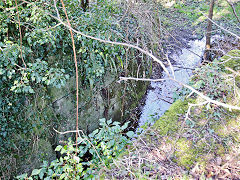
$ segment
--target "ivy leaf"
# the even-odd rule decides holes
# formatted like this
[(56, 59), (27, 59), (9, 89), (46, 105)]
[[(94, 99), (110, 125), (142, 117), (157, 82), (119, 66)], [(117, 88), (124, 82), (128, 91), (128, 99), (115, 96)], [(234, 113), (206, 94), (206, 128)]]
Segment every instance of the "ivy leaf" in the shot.
[(40, 179), (43, 179), (43, 177), (46, 171), (46, 168), (42, 168), (40, 173), (39, 174)]
[(134, 136), (134, 132), (132, 131), (130, 131), (125, 134), (130, 138), (132, 138)]
[(55, 149), (55, 151), (60, 151), (62, 148), (62, 146), (58, 145)]
[(0, 75), (4, 74), (5, 72), (5, 70), (1, 68), (0, 71)]
[(50, 84), (50, 80), (46, 80), (45, 82), (47, 86), (48, 85)]
[(31, 88), (28, 90), (30, 91), (28, 92), (33, 94), (34, 92), (35, 91)]
[(47, 79), (47, 77), (43, 77), (42, 80), (42, 81), (46, 81)]
[(59, 179), (64, 179), (66, 177), (66, 173), (63, 173), (60, 177)]
[(91, 90), (93, 87), (94, 80), (93, 82), (93, 80), (89, 78), (90, 86)]
[(122, 126), (122, 130), (126, 129), (128, 126), (129, 122), (127, 122)]
[(27, 173), (20, 175), (15, 178), (19, 179), (23, 179), (27, 178)]
[(16, 88), (16, 86), (12, 86), (10, 90), (10, 91), (14, 91)]
[(41, 169), (34, 169), (32, 172), (31, 176), (33, 176), (38, 175), (41, 171)]
[(94, 130), (90, 135), (89, 133), (89, 137), (94, 137), (99, 131), (99, 129)]
[(107, 123), (109, 126), (112, 122), (112, 119), (111, 119), (107, 121)]
[(65, 76), (66, 79), (69, 79), (70, 77), (67, 73)]
[(99, 118), (100, 124), (101, 125), (103, 126), (105, 123), (106, 119), (104, 118), (100, 119)]
[(115, 125), (120, 125), (120, 122), (116, 121), (115, 122), (114, 120), (113, 125), (117, 126)]

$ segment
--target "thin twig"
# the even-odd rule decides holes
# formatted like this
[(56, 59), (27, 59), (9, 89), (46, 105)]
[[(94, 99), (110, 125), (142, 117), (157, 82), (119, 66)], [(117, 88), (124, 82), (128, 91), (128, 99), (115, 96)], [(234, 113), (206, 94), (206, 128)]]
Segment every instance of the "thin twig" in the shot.
[(21, 31), (20, 20), (18, 8), (17, 0), (15, 0), (16, 7), (17, 11), (18, 21), (19, 28), (20, 38), (20, 53), (22, 61), (25, 67), (25, 70), (27, 68), (26, 64), (23, 58), (22, 51), (22, 35)]
[(45, 32), (55, 28), (59, 26), (60, 25), (62, 24), (60, 23), (59, 23), (54, 26), (52, 26), (46, 29), (35, 29), (35, 31), (41, 31)]
[[(61, 0), (62, 5), (64, 10), (65, 15), (67, 19), (69, 29), (71, 36), (73, 48), (74, 58), (75, 65), (76, 81), (76, 131), (78, 131), (78, 112), (79, 96), (78, 81), (78, 67), (76, 53), (74, 39), (72, 30), (71, 26), (67, 13), (63, 0)], [(76, 132), (76, 149), (77, 147), (77, 141), (78, 135)]]
[(58, 18), (61, 19), (60, 16), (56, 3), (57, 0), (54, 0), (54, 5), (57, 15)]
[(227, 0), (226, 0), (229, 5), (230, 5), (232, 9), (234, 14), (240, 24), (240, 20), (236, 12), (235, 8), (232, 3), (231, 3)]
[(234, 36), (239, 39), (240, 39), (240, 36), (239, 36), (232, 32), (219, 25), (215, 22), (206, 16), (203, 12), (199, 11), (197, 12), (199, 12), (206, 18), (218, 27), (223, 30)]
[[(7, 11), (17, 9), (19, 9), (17, 8), (25, 3), (27, 2), (23, 2), (19, 4), (14, 7), (8, 8), (6, 8)], [(15, 3), (16, 3), (16, 2), (15, 1)]]
[[(58, 133), (64, 135), (62, 134), (75, 133), (80, 137), (81, 137), (79, 133), (81, 132), (83, 137), (85, 137), (84, 140), (88, 141), (94, 149), (97, 155), (106, 168), (107, 168), (104, 162), (97, 151), (95, 147), (92, 143), (90, 140), (89, 142), (89, 140), (82, 130), (73, 130), (61, 132), (56, 130), (57, 129), (53, 128), (54, 131)], [(76, 143), (76, 147), (77, 145), (79, 143)]]
[(53, 130), (62, 135), (70, 133), (77, 133), (81, 131), (82, 130), (73, 130), (61, 132), (57, 130), (54, 128), (53, 129)]
[(228, 67), (225, 68), (230, 71), (234, 74), (238, 76), (240, 76), (240, 73), (236, 71), (235, 71), (232, 69)]
[(170, 61), (168, 56), (168, 52), (167, 51), (166, 56), (167, 60), (170, 66), (171, 72), (172, 70), (172, 74), (174, 78), (175, 79), (176, 79), (173, 67)]
[(143, 81), (158, 82), (168, 80), (166, 79), (151, 79), (141, 78), (127, 77), (119, 77), (120, 79), (121, 80), (117, 81), (119, 83), (124, 80), (124, 81), (129, 80)]
[(169, 76), (170, 76), (169, 72), (166, 67), (163, 63), (162, 61), (161, 61), (151, 53), (137, 46), (130, 44), (126, 43), (116, 42), (108, 40), (105, 40), (88, 35), (85, 34), (80, 31), (77, 30), (73, 28), (67, 24), (65, 23), (60, 19), (48, 13), (50, 16), (59, 21), (59, 23), (60, 23), (66, 27), (70, 29), (74, 32), (81, 35), (82, 36), (95, 40), (99, 41), (100, 42), (106, 43), (114, 45), (118, 45), (128, 47), (133, 48), (138, 50), (144, 54), (151, 57), (152, 59), (160, 64), (163, 69), (167, 74)]
[(126, 77), (120, 77), (120, 80), (118, 82), (122, 81), (123, 80), (132, 80), (149, 81), (154, 81), (152, 82), (167, 80), (171, 80), (176, 82), (182, 86), (183, 86), (189, 89), (193, 92), (195, 93), (207, 101), (209, 102), (207, 103), (217, 104), (215, 105), (221, 106), (230, 110), (240, 110), (240, 107), (227, 104), (214, 100), (211, 99), (200, 92), (196, 90), (192, 87), (179, 81), (175, 79), (170, 77), (165, 79), (148, 79), (142, 78)]
[(204, 99), (210, 103), (215, 104), (221, 106), (230, 110), (230, 111), (234, 109), (235, 110), (240, 110), (240, 107), (227, 104), (214, 100), (211, 99), (200, 92), (196, 90), (190, 86), (174, 79), (173, 78), (169, 78), (169, 79), (174, 81), (185, 87), (189, 89)]

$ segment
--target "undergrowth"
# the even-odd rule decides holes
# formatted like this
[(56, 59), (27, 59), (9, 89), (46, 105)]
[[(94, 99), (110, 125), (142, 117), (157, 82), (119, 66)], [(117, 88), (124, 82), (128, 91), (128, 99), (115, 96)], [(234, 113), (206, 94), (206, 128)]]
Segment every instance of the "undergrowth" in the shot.
[(29, 177), (27, 173), (22, 175), (17, 176), (17, 179), (44, 179), (46, 180), (55, 178), (58, 179), (94, 179), (99, 178), (99, 171), (105, 167), (109, 167), (113, 160), (117, 158), (119, 154), (123, 152), (126, 147), (130, 142), (129, 138), (132, 138), (134, 134), (132, 131), (127, 132), (124, 136), (123, 132), (128, 126), (129, 121), (122, 126), (121, 127), (119, 122), (113, 122), (110, 120), (100, 119), (100, 127), (87, 136), (81, 131), (79, 131), (78, 146), (77, 150), (71, 139), (63, 145), (58, 145), (55, 150), (56, 151), (60, 152), (61, 156), (60, 158), (52, 161), (49, 165), (47, 161), (44, 161), (40, 169), (34, 169)]
[[(234, 111), (212, 104), (189, 106), (189, 104), (198, 104), (204, 102), (202, 98), (193, 93), (189, 98), (185, 97), (191, 92), (184, 88), (181, 94), (182, 98), (176, 101), (170, 108), (152, 127), (148, 127), (143, 134), (140, 135), (126, 151), (122, 158), (115, 160), (111, 170), (105, 169), (105, 174), (109, 177), (132, 179), (204, 179), (212, 178), (215, 179), (240, 179), (239, 171), (240, 135), (240, 125), (239, 121), (240, 115), (240, 111)], [(199, 91), (215, 100), (234, 105), (240, 100), (238, 82), (238, 75), (225, 69), (231, 67), (238, 71), (239, 63), (239, 50), (230, 51), (230, 52), (220, 60), (216, 60), (197, 69), (190, 83), (194, 87)], [(229, 60), (226, 64), (219, 64), (227, 59)], [(227, 58), (231, 56), (230, 60)]]
[[(192, 95), (190, 100), (184, 97), (190, 93), (185, 89), (179, 96), (183, 99), (177, 101), (168, 112), (143, 134), (136, 139), (130, 144), (129, 138), (133, 137), (133, 131), (123, 135), (122, 131), (126, 129), (126, 124), (122, 127), (116, 122), (101, 120), (101, 128), (94, 131), (89, 135), (80, 134), (78, 150), (70, 139), (62, 146), (57, 146), (56, 151), (60, 151), (61, 157), (49, 164), (45, 161), (41, 169), (34, 169), (29, 177), (29, 173), (17, 177), (21, 179), (53, 179), (71, 179), (108, 177), (144, 179), (151, 178), (198, 178), (202, 177), (215, 178), (239, 178), (237, 166), (239, 162), (239, 113), (229, 111), (218, 106), (210, 104), (199, 107), (192, 107), (187, 118), (188, 103), (198, 103), (204, 101), (196, 95)], [(73, 74), (72, 54), (70, 37), (67, 31), (48, 15), (56, 15), (56, 10), (51, 2), (43, 0), (36, 2), (19, 4), (19, 20), (16, 15), (15, 4), (11, 1), (0, 1), (0, 22), (2, 26), (0, 41), (0, 84), (2, 89), (0, 93), (1, 127), (0, 135), (1, 163), (0, 173), (1, 177), (9, 177), (19, 171), (18, 167), (34, 150), (39, 138), (48, 138), (49, 128), (58, 123), (61, 119), (43, 105), (35, 103), (38, 101), (47, 104), (50, 98), (45, 93), (49, 87), (61, 88)], [(66, 8), (75, 28), (87, 34), (116, 41), (136, 42), (140, 46), (165, 60), (167, 59), (165, 52), (166, 48), (175, 49), (176, 42), (173, 46), (173, 34), (181, 38), (181, 31), (189, 30), (202, 37), (206, 19), (201, 12), (207, 15), (208, 7), (207, 1), (174, 1), (173, 6), (166, 8), (162, 5), (154, 1), (138, 3), (134, 3), (124, 12), (112, 1), (101, 0), (91, 6), (89, 11), (85, 12), (80, 8), (76, 8), (79, 1), (66, 1)], [(138, 65), (143, 64), (145, 56), (125, 49), (119, 46), (106, 45), (97, 41), (88, 39), (79, 35), (75, 35), (79, 67), (82, 87), (90, 86), (91, 90), (97, 83), (101, 84), (105, 73), (109, 71), (128, 76), (126, 52), (132, 57), (137, 59)], [(228, 103), (239, 104), (239, 64), (236, 60), (237, 65), (230, 66), (231, 70), (226, 71), (215, 62), (206, 65), (196, 70), (192, 83), (193, 87), (215, 100)], [(227, 2), (220, 0), (214, 10), (214, 20), (225, 27), (231, 27), (232, 31), (237, 32), (236, 19), (233, 15)], [(23, 39), (21, 43), (19, 37), (18, 20), (22, 27)], [(59, 17), (64, 18), (62, 8), (58, 5)], [(129, 67), (130, 71), (135, 72), (139, 75), (138, 69), (134, 67)], [(239, 12), (239, 1), (234, 4), (237, 12)], [(45, 159), (42, 154), (34, 154), (39, 157)], [(188, 28), (182, 29), (182, 24)], [(26, 61), (27, 68), (23, 68)], [(227, 172), (231, 168), (231, 175)], [(145, 77), (145, 73), (140, 75)]]

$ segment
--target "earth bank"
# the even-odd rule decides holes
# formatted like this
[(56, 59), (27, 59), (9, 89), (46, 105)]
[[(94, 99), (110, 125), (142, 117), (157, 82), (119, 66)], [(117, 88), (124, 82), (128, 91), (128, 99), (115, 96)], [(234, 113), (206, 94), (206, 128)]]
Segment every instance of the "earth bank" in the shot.
[[(113, 174), (120, 178), (157, 178), (166, 179), (170, 177), (177, 178), (197, 179), (195, 178), (240, 179), (239, 169), (240, 161), (240, 112), (236, 110), (227, 109), (214, 104), (205, 103), (204, 99), (193, 93), (190, 97), (182, 95), (182, 98), (173, 103), (163, 116), (158, 119), (152, 127), (145, 127), (146, 131), (135, 140), (132, 145), (121, 159), (117, 160), (114, 169), (120, 173)], [(192, 77), (191, 84), (198, 90), (204, 94), (210, 96), (212, 91), (217, 92), (212, 98), (225, 103), (239, 107), (240, 97), (239, 70), (240, 64), (240, 50), (236, 49), (229, 52), (219, 60), (213, 62), (205, 65), (195, 71), (195, 75)], [(184, 88), (181, 93), (186, 94), (191, 92)], [(123, 166), (131, 162), (127, 169)], [(112, 175), (108, 170), (107, 174)], [(212, 80), (209, 76), (213, 76)], [(214, 78), (214, 86), (212, 81)]]

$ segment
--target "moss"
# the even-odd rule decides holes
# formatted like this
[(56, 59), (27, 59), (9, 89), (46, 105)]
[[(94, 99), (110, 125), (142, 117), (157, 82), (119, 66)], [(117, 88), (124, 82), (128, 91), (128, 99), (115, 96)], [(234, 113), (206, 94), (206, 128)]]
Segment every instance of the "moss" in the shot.
[(39, 168), (42, 164), (42, 160), (49, 161), (49, 162), (55, 159), (56, 159), (56, 155), (52, 148), (52, 147), (51, 143), (47, 140), (43, 139), (38, 139), (36, 138), (32, 144), (32, 145), (29, 146), (24, 153), (29, 155), (28, 158), (23, 161), (24, 160), (19, 160), (18, 168), (19, 168), (18, 172), (30, 172), (35, 168)]
[[(223, 66), (226, 70), (224, 71), (228, 74), (232, 74), (232, 72), (226, 68), (229, 68), (239, 73), (240, 71), (240, 50), (236, 49), (236, 50), (229, 51), (226, 55), (222, 57), (220, 61), (225, 62), (223, 65)], [(240, 97), (233, 94), (232, 93), (232, 97), (228, 97), (228, 102), (234, 105), (240, 105)], [(235, 86), (236, 85), (234, 90), (236, 91), (235, 94), (239, 94), (240, 92), (240, 77), (239, 75), (235, 77)], [(230, 81), (230, 83), (233, 83), (233, 81)], [(231, 84), (232, 87), (234, 84)]]
[(177, 142), (175, 147), (175, 151), (174, 154), (176, 158), (176, 162), (180, 165), (186, 167), (184, 168), (190, 169), (192, 165), (193, 165), (196, 160), (196, 151), (193, 146), (191, 141), (184, 138), (180, 138)]
[[(240, 50), (231, 50), (233, 51), (229, 51), (226, 55), (221, 58), (222, 63), (224, 61), (228, 61), (223, 64), (225, 65), (223, 66), (228, 67), (236, 71), (240, 70)], [(226, 71), (230, 73), (232, 72), (228, 71)]]
[(236, 138), (239, 142), (239, 135), (240, 123), (239, 121), (240, 117), (236, 117), (238, 118), (233, 118), (229, 120), (228, 120), (226, 124), (220, 124), (216, 125), (213, 127), (215, 132), (220, 136), (222, 137), (235, 136), (236, 136)]
[(209, 148), (207, 142), (205, 141), (199, 141), (197, 142), (195, 148), (196, 146), (196, 151), (199, 152), (197, 153), (201, 155), (205, 153), (206, 151), (209, 152)]
[[(157, 130), (162, 137), (158, 137), (159, 147), (157, 148), (163, 152), (163, 144), (165, 151), (168, 146), (174, 147), (174, 153), (170, 150), (169, 156), (174, 157), (172, 161), (176, 162), (179, 166), (183, 166), (187, 169), (190, 170), (193, 166), (198, 168), (200, 172), (206, 172), (206, 166), (215, 159), (220, 157), (220, 159), (226, 155), (226, 152), (232, 151), (234, 146), (240, 142), (240, 111), (234, 111), (231, 112), (224, 108), (212, 105), (208, 109), (207, 105), (194, 107), (191, 110), (190, 117), (194, 124), (193, 126), (186, 126), (179, 135), (180, 139), (176, 140), (176, 136), (183, 121), (187, 110), (188, 110), (188, 102), (198, 104), (205, 101), (200, 97), (196, 95), (195, 99), (185, 100), (178, 100), (172, 104), (168, 111), (166, 111), (164, 115), (156, 121), (152, 128), (149, 131)], [(228, 56), (235, 56), (224, 65), (236, 71), (240, 70), (240, 50), (229, 51)], [(226, 85), (219, 81), (219, 86), (224, 85), (223, 89), (230, 92), (224, 94), (225, 98), (230, 98), (231, 101), (227, 104), (234, 104), (234, 101), (237, 99), (231, 88), (234, 84), (232, 82)], [(224, 80), (226, 74), (231, 73), (231, 72), (221, 70), (218, 75), (223, 77)], [(146, 133), (145, 139), (147, 143), (152, 144), (151, 137)], [(240, 82), (240, 77), (235, 79)], [(227, 56), (226, 56), (221, 59), (226, 60)], [(230, 89), (226, 89), (229, 85)], [(207, 93), (203, 90), (203, 94)], [(212, 92), (216, 91), (214, 88)], [(197, 79), (193, 80), (197, 82)], [(240, 96), (239, 99), (238, 104), (240, 101)], [(223, 99), (217, 99), (221, 101)], [(147, 129), (147, 126), (143, 127)]]
[(147, 87), (149, 84), (149, 82), (145, 82), (137, 81), (138, 82), (133, 82), (136, 84), (132, 85), (132, 89), (134, 92), (132, 94), (133, 101), (131, 102), (130, 109), (133, 109), (138, 106), (139, 102), (145, 94), (147, 89)]
[(185, 113), (187, 109), (188, 105), (188, 101), (187, 100), (181, 101), (183, 100), (177, 100), (176, 102), (172, 104), (172, 105), (169, 109), (169, 110), (165, 112), (165, 113), (160, 119), (156, 121), (153, 127), (157, 129), (160, 133), (160, 135), (164, 135), (168, 134), (172, 132), (176, 132), (178, 128), (179, 127), (177, 121), (178, 123), (179, 115), (180, 115)]
[[(225, 147), (221, 144), (217, 143), (211, 139), (209, 140), (208, 138), (208, 142), (204, 141), (198, 141), (195, 146), (195, 149), (199, 157), (198, 162), (204, 162), (209, 160), (211, 160), (206, 158), (206, 154), (211, 153), (213, 153), (217, 155), (222, 156), (226, 151)], [(202, 157), (205, 157), (203, 160)]]
[(104, 173), (100, 175), (102, 176), (99, 177), (100, 180), (105, 180), (106, 178), (106, 174)]
[(216, 151), (215, 151), (217, 155), (222, 156), (225, 154), (226, 150), (222, 144), (217, 144), (216, 147)]
[(136, 149), (136, 147), (132, 146), (126, 146), (130, 149), (127, 150), (130, 150), (128, 151), (123, 151), (125, 150), (121, 151), (121, 153), (116, 157), (119, 159), (121, 159), (125, 157), (125, 156), (129, 156), (129, 152), (129, 151), (131, 151), (137, 150)]

